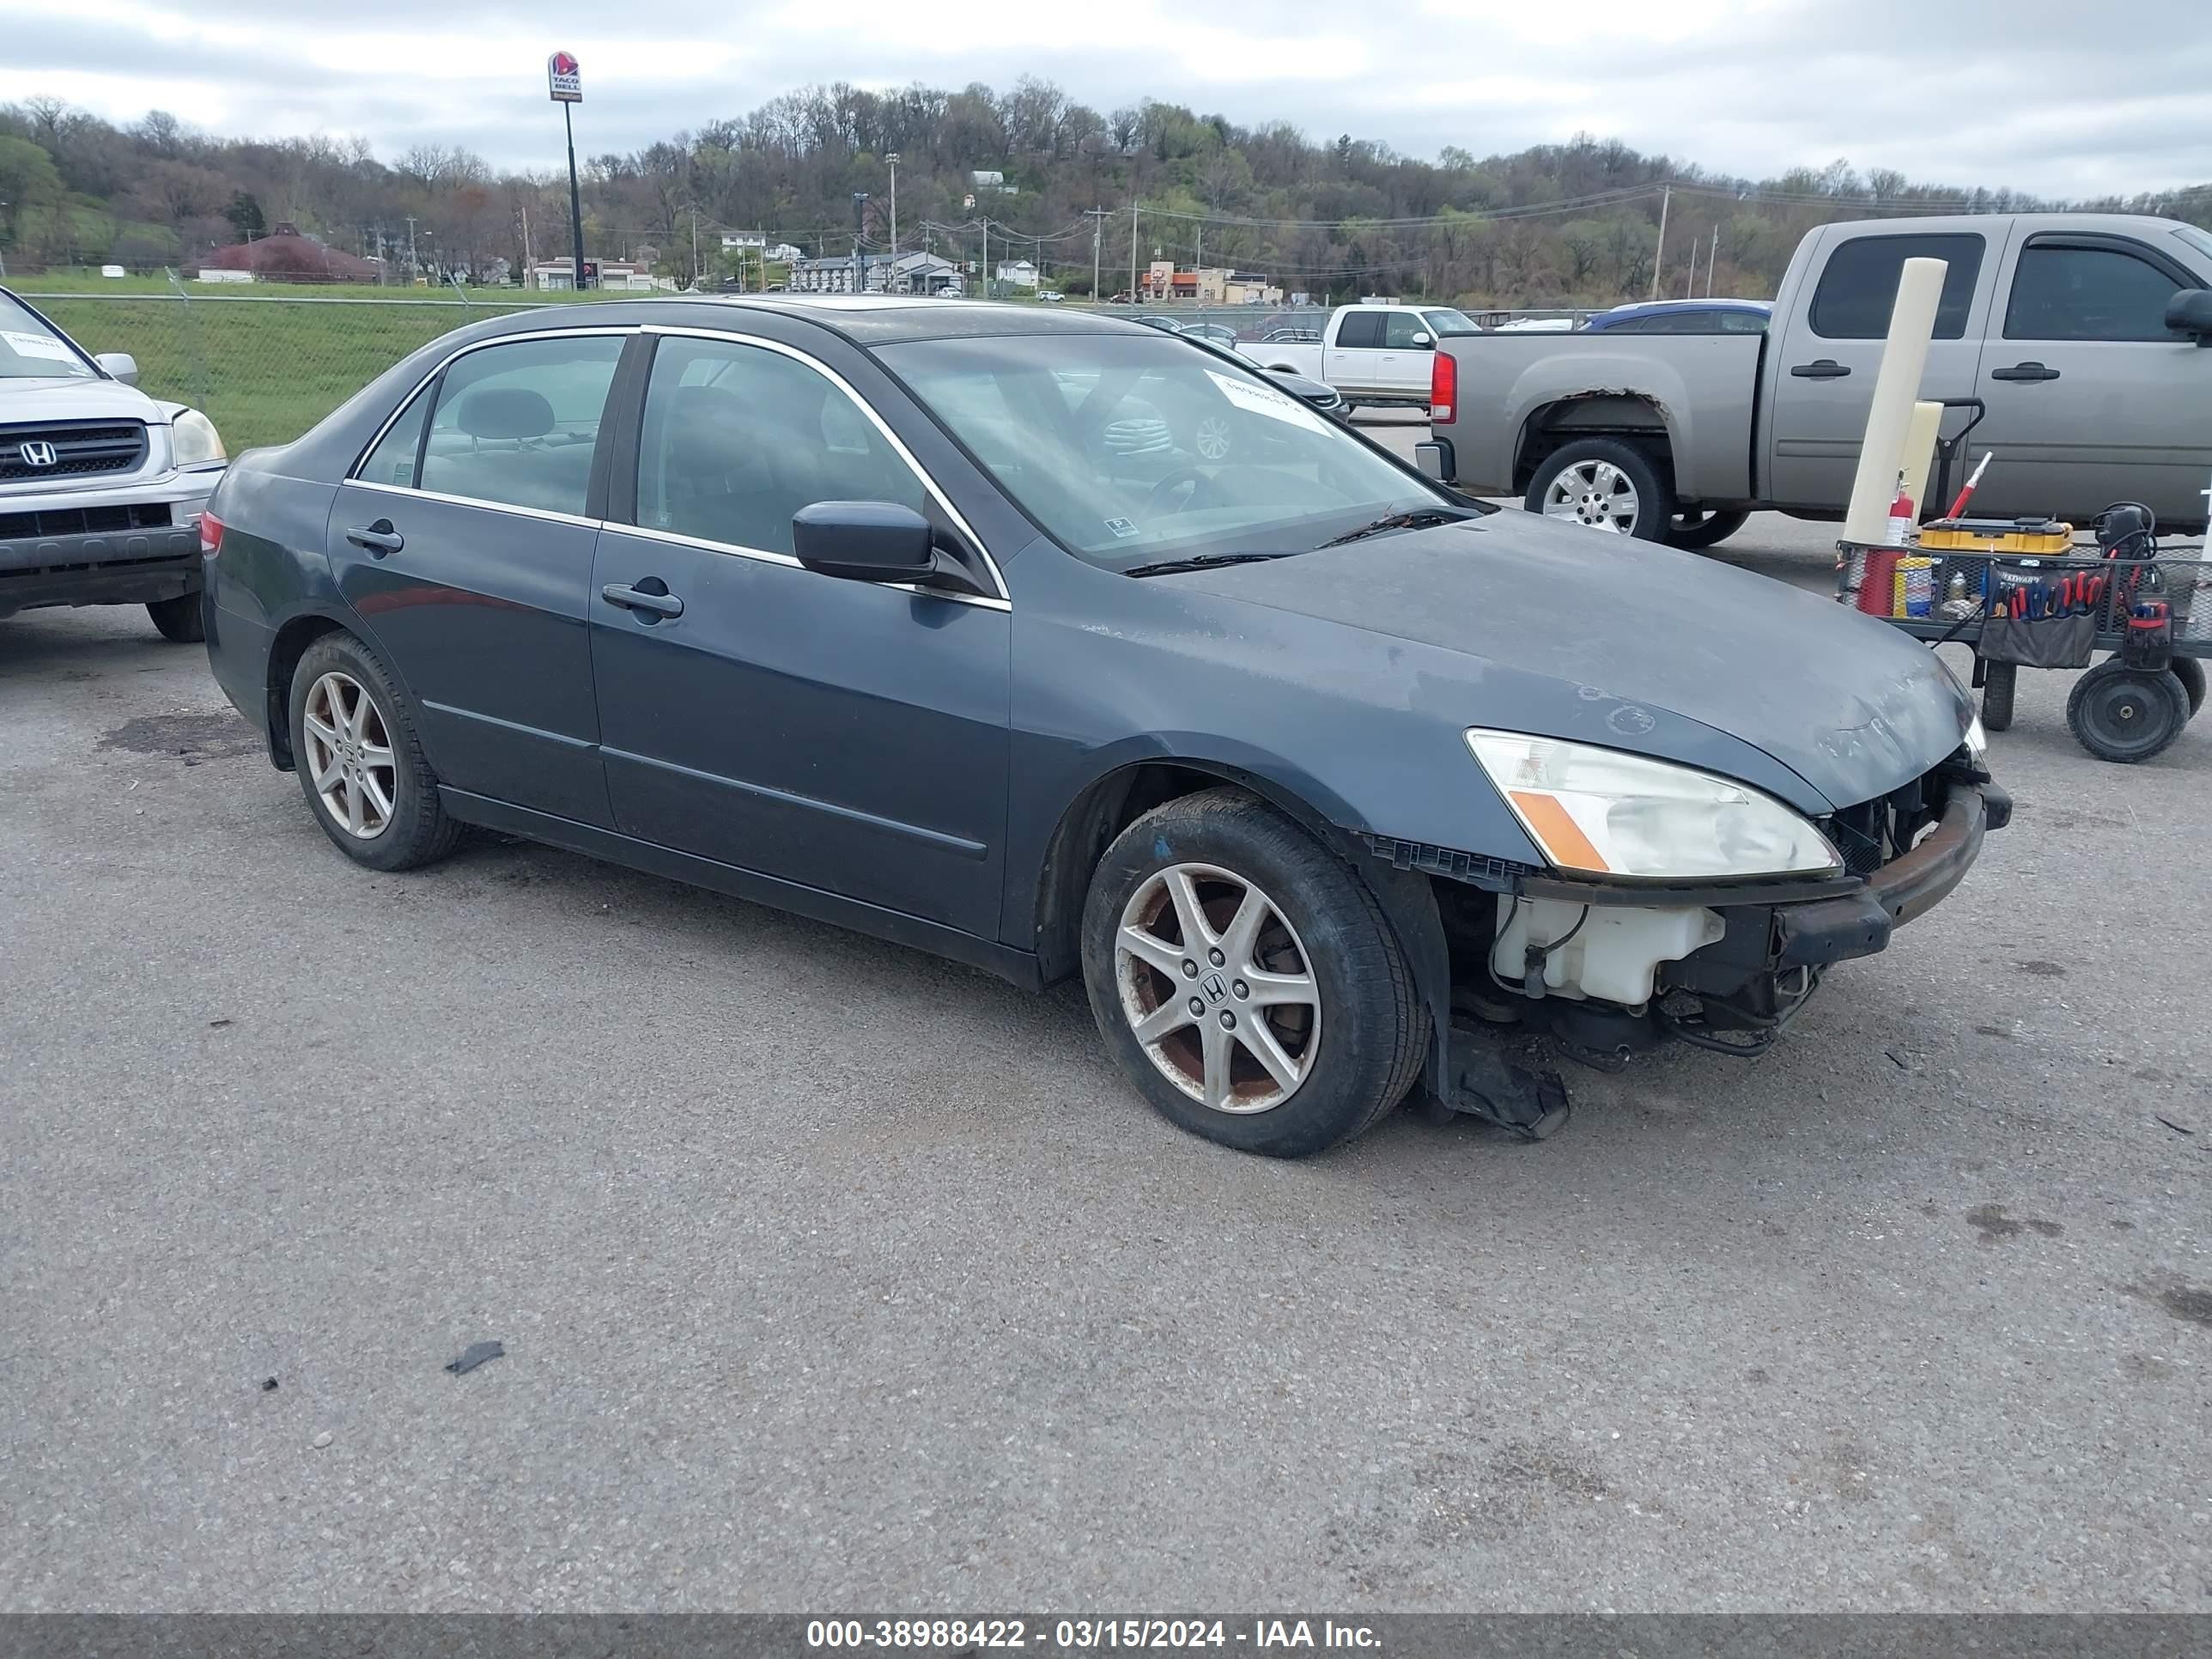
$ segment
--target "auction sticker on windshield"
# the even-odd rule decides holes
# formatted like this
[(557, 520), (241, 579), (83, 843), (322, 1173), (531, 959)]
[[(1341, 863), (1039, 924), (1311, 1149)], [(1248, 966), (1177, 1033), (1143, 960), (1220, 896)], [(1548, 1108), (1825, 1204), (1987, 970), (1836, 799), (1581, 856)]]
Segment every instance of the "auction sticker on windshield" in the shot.
[(74, 354), (67, 345), (58, 340), (44, 335), (9, 331), (0, 331), (0, 343), (4, 343), (19, 356), (43, 358), (73, 363), (76, 361)]
[(1241, 380), (1209, 369), (1206, 374), (1226, 399), (1239, 408), (1318, 432), (1328, 432), (1330, 428), (1325, 419), (1292, 398), (1273, 388)]

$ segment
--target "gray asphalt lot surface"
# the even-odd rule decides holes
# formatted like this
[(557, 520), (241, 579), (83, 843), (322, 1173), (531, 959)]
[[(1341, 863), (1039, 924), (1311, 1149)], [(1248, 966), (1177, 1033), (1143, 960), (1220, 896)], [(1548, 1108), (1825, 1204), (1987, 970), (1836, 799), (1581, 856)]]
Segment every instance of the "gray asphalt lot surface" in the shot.
[[(1399, 1115), (1346, 1150), (1298, 1165), (1243, 1158), (1177, 1133), (1117, 1079), (1073, 987), (1039, 998), (912, 952), (547, 849), (482, 838), (434, 871), (381, 877), (344, 861), (211, 683), (200, 649), (165, 645), (137, 609), (30, 614), (0, 623), (0, 1608), (35, 1609), (886, 1609), (953, 1613), (1224, 1608), (2212, 1608), (2212, 1048), (2203, 1032), (2212, 726), (2134, 769), (2094, 762), (2063, 729), (2064, 674), (2027, 674), (1994, 761), (2020, 809), (1960, 891), (1877, 958), (1841, 969), (1779, 1049), (1756, 1064), (1682, 1049), (1614, 1078), (1569, 1068), (1577, 1114), (1544, 1146)], [(1762, 518), (1725, 556), (1815, 587), (1826, 580), (1828, 531)], [(482, 1339), (507, 1352), (462, 1376), (442, 1367)]]

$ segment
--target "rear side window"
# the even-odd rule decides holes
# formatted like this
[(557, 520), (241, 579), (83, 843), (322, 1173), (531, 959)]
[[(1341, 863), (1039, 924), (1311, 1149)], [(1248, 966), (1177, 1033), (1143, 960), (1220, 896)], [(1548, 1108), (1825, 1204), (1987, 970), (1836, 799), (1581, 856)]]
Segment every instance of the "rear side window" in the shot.
[(1933, 331), (1936, 338), (1962, 338), (1985, 245), (1982, 235), (1969, 234), (1863, 237), (1844, 242), (1831, 253), (1814, 293), (1808, 319), (1813, 333), (1831, 339), (1877, 339), (1886, 337), (1905, 260), (1913, 258), (1936, 258), (1948, 263)]
[(1341, 324), (1337, 338), (1338, 347), (1357, 349), (1377, 348), (1382, 344), (1383, 319), (1378, 312), (1363, 312), (1348, 314)]
[(2166, 328), (2163, 319), (2167, 303), (2182, 285), (2150, 261), (2115, 247), (2031, 243), (2020, 252), (2003, 327), (2006, 338), (2042, 341), (2169, 342), (2179, 337)]
[(421, 437), (434, 398), (428, 391), (416, 395), (405, 410), (380, 438), (359, 468), (356, 477), (364, 483), (410, 487), (414, 486)]
[(422, 489), (490, 503), (581, 516), (585, 513), (592, 458), (606, 397), (625, 339), (619, 335), (522, 339), (473, 351), (448, 367), (441, 382), (422, 461)]

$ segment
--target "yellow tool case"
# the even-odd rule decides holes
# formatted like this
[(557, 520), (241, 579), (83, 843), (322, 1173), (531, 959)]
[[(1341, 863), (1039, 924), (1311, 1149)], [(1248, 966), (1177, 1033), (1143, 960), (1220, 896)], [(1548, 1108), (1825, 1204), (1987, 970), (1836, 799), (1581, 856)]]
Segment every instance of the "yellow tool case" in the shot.
[(2072, 546), (2073, 526), (2063, 521), (2034, 519), (2007, 520), (1948, 519), (1931, 521), (1919, 528), (1917, 544), (1921, 550), (1984, 554), (2066, 555)]

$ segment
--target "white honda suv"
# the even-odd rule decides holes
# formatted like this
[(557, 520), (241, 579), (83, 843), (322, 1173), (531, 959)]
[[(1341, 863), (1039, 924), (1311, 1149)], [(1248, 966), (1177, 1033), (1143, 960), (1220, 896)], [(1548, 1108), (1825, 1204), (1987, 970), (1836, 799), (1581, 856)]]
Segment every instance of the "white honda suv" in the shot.
[(180, 404), (156, 401), (137, 389), (137, 365), (125, 354), (88, 355), (21, 298), (0, 289), (0, 617), (40, 606), (143, 603), (163, 637), (182, 642), (202, 639), (199, 519), (227, 461), (221, 439), (207, 416)]

